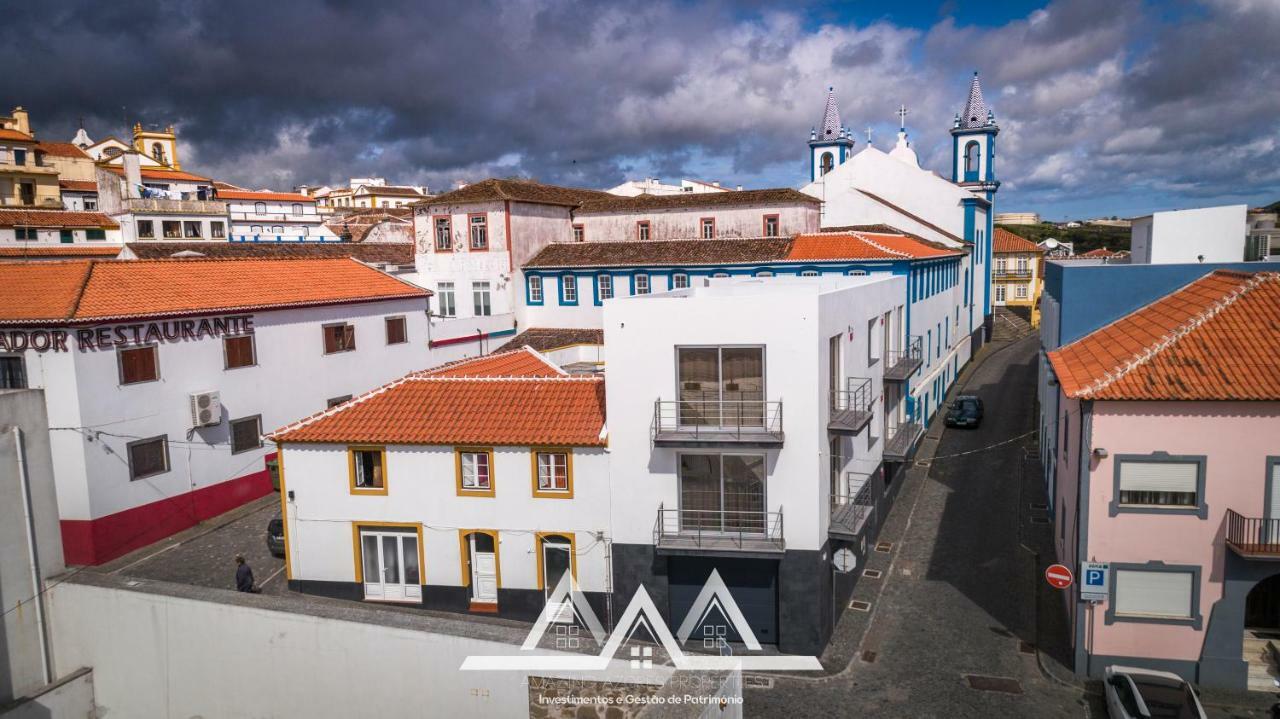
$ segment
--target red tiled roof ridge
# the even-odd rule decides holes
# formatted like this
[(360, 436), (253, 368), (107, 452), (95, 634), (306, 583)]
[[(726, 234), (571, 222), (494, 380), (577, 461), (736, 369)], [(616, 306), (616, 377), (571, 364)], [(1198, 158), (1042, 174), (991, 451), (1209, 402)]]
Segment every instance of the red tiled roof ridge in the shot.
[[(1230, 277), (1240, 279), (1242, 283), (1214, 301), (1207, 307), (1124, 362), (1117, 370), (1105, 372), (1104, 376), (1083, 387), (1077, 394), (1082, 398), (1089, 398), (1122, 379), (1221, 313), (1247, 294), (1268, 282), (1280, 282), (1280, 273), (1270, 272), (1247, 273), (1221, 270), (1210, 273), (1209, 276)], [(1081, 341), (1146, 310), (1154, 302), (1126, 315), (1076, 341)], [(1201, 281), (1203, 277), (1169, 294), (1175, 294)]]
[(410, 374), (422, 377), (434, 375), (463, 366), (469, 363), (490, 360), (514, 355), (521, 352), (527, 352), (553, 370), (563, 375), (568, 375), (565, 371), (540, 352), (527, 345), (507, 350), (503, 350), (480, 356), (464, 358), (447, 362), (425, 370), (419, 370)]
[(587, 382), (602, 382), (604, 378), (593, 375), (572, 375), (566, 374), (562, 376), (483, 375), (459, 376), (443, 376), (415, 373), (402, 378), (413, 381), (439, 381), (443, 382), (456, 381), (519, 381), (542, 382), (578, 381)]
[(902, 257), (912, 257), (909, 253), (895, 250), (874, 241), (866, 235), (860, 232), (850, 230), (849, 234), (854, 236), (874, 247), (888, 254), (896, 255)]

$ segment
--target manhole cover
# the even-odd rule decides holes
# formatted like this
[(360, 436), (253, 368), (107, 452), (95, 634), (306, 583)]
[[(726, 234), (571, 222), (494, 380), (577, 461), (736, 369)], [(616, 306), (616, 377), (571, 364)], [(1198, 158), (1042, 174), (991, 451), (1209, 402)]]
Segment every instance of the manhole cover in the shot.
[(923, 467), (927, 467), (931, 465), (931, 460), (917, 460), (915, 463), (916, 466)]
[(878, 579), (882, 577), (882, 573), (881, 570), (865, 569), (863, 572), (863, 576), (873, 579)]
[(1041, 525), (1045, 525), (1049, 524), (1050, 520), (1045, 517), (1032, 517), (1029, 521), (1033, 524)]
[(889, 542), (880, 542), (875, 545), (875, 552), (887, 553), (891, 551), (893, 544)]
[(977, 690), (1011, 694), (1022, 694), (1023, 691), (1019, 681), (1009, 678), (976, 675), (962, 675), (970, 688)]
[(871, 606), (870, 602), (859, 600), (854, 600), (850, 602), (849, 607), (854, 610), (862, 612), (869, 612)]
[(1048, 509), (1048, 505), (1044, 503), (1030, 503), (1029, 506), (1031, 510), (1044, 511)]
[(774, 686), (774, 679), (771, 677), (747, 674), (743, 676), (743, 684), (745, 688), (760, 689), (772, 689)]
[(876, 652), (867, 650), (862, 652), (861, 657), (862, 661), (866, 663), (875, 663), (877, 656)]
[(1025, 654), (1035, 654), (1035, 646), (1029, 642), (1021, 641), (1019, 644), (1019, 652)]

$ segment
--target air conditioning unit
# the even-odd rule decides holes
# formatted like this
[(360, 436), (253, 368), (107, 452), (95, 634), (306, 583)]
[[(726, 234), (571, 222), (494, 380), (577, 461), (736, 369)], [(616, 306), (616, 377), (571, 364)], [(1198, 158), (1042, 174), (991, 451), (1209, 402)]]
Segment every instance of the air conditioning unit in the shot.
[(190, 410), (192, 426), (196, 428), (210, 426), (215, 426), (221, 423), (221, 410), (220, 395), (218, 391), (208, 391), (204, 392), (194, 393), (189, 395)]

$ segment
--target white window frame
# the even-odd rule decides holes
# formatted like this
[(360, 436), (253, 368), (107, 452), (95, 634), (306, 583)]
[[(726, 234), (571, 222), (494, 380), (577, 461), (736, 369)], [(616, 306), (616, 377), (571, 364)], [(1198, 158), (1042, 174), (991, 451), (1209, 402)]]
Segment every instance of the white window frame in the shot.
[(637, 274), (634, 279), (635, 283), (635, 291), (637, 295), (641, 295), (650, 294), (651, 290), (649, 274)]
[(529, 278), (529, 301), (532, 303), (540, 303), (544, 302), (543, 295), (542, 277), (537, 275), (531, 275)]
[(680, 273), (678, 272), (671, 275), (671, 289), (683, 289), (689, 287), (690, 278), (687, 273)]
[(614, 297), (614, 293), (612, 280), (612, 276), (608, 274), (601, 274), (596, 276), (596, 281), (597, 301), (600, 302)]
[(443, 318), (453, 318), (457, 316), (456, 311), (456, 287), (454, 282), (450, 281), (441, 281), (437, 283), (436, 293), (438, 298), (438, 315)]
[(473, 297), (473, 306), (474, 316), (492, 316), (492, 287), (490, 281), (475, 281), (472, 283)]

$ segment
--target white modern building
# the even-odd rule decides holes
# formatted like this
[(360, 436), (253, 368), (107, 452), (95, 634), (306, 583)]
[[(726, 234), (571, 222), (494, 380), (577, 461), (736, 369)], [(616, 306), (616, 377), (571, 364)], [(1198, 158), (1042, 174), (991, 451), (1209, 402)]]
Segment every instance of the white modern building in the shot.
[(706, 182), (698, 180), (682, 179), (679, 184), (664, 183), (658, 178), (645, 178), (641, 180), (629, 180), (606, 190), (610, 194), (633, 197), (644, 194), (665, 195), (685, 193), (698, 193), (725, 192), (737, 190), (743, 190), (741, 184), (735, 188), (725, 187), (718, 181)]
[[(906, 278), (892, 276), (827, 278), (713, 279), (667, 293), (612, 299), (604, 304), (604, 334), (607, 357), (612, 547), (616, 596), (629, 597), (641, 584), (668, 617), (684, 617), (713, 569), (720, 574), (758, 639), (789, 653), (821, 653), (849, 596), (884, 512), (901, 482), (892, 454), (916, 439), (922, 427), (909, 421), (901, 386), (913, 368), (903, 361)], [(848, 562), (840, 572), (831, 566), (837, 549)], [(708, 616), (709, 625), (724, 619)]]
[(229, 239), (233, 241), (252, 242), (275, 241), (340, 241), (339, 237), (323, 226), (324, 217), (318, 212), (315, 198), (298, 193), (218, 189), (216, 194), (218, 199), (226, 202), (231, 229)]
[(429, 609), (488, 614), (528, 621), (536, 619), (565, 573), (571, 573), (601, 618), (608, 617), (605, 595), (610, 586), (610, 491), (608, 437), (604, 421), (604, 383), (601, 377), (570, 376), (534, 350), (523, 348), (414, 373), (329, 410), (281, 428), (272, 434), (283, 460), (288, 578), (292, 589), (361, 601), (409, 604)]
[(1244, 260), (1248, 233), (1247, 219), (1248, 205), (1231, 205), (1196, 209), (1158, 212), (1131, 220), (1130, 262), (1134, 264), (1162, 264), (1208, 262), (1239, 262)]
[(118, 157), (121, 166), (101, 165), (97, 168), (98, 202), (100, 211), (119, 222), (125, 242), (160, 240), (177, 241), (228, 240), (228, 216), (226, 203), (215, 199), (213, 181), (196, 175), (171, 169), (146, 169), (142, 167), (141, 155), (133, 151), (123, 151)]
[(353, 260), (202, 260), (0, 263), (0, 387), (39, 388), (45, 391), (64, 548), (68, 564), (99, 564), (271, 492), (274, 452), (261, 441), (262, 431), (336, 404), (427, 363), (425, 315), (428, 292)]

